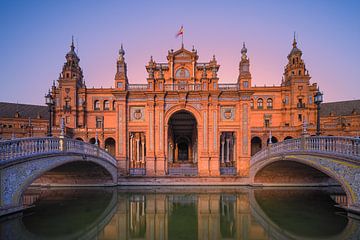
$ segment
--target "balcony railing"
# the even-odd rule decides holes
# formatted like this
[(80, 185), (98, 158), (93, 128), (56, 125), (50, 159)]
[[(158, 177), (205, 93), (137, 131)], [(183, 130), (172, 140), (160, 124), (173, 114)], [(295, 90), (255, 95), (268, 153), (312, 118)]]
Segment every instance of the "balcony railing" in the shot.
[(302, 153), (310, 153), (330, 155), (337, 156), (345, 159), (349, 159), (357, 161), (360, 161), (360, 139), (356, 138), (348, 137), (326, 136), (328, 137), (310, 137), (286, 140), (282, 142), (276, 143), (263, 149), (255, 154), (251, 159), (251, 164), (254, 164), (256, 162), (261, 161), (275, 155), (286, 153), (293, 153), (297, 152)]
[(94, 145), (73, 139), (65, 138), (43, 137), (45, 138), (23, 138), (12, 140), (0, 142), (0, 164), (2, 164), (14, 161), (28, 157), (40, 155), (61, 153), (63, 152), (84, 154), (102, 158), (106, 160), (116, 166), (116, 159), (106, 151)]
[(128, 86), (128, 90), (131, 91), (146, 91), (148, 88), (148, 84), (129, 84)]
[(239, 90), (239, 85), (237, 84), (220, 84), (218, 85), (219, 89), (219, 90), (226, 91), (234, 91)]
[[(198, 83), (196, 84), (178, 83), (180, 84), (164, 84), (161, 88), (165, 91), (198, 91), (205, 90), (205, 88), (203, 88), (203, 85)], [(127, 89), (130, 91), (145, 91), (149, 90), (148, 85), (149, 84), (129, 84)], [(237, 84), (218, 84), (218, 89), (222, 91), (235, 91), (239, 90), (239, 85)]]

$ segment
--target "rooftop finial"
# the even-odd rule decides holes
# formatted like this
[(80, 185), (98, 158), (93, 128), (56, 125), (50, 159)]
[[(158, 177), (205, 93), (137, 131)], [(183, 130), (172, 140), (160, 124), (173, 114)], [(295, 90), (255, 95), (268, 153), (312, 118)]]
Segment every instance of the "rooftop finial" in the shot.
[(296, 36), (296, 32), (294, 31), (293, 45), (293, 48), (297, 47)]
[(241, 49), (242, 59), (245, 60), (247, 59), (247, 54), (246, 56), (247, 52), (247, 49), (245, 45), (245, 42), (243, 42), (243, 48)]
[(71, 51), (74, 51), (75, 47), (74, 46), (74, 36), (72, 35), (71, 49)]
[(119, 51), (119, 60), (124, 60), (124, 58), (125, 52), (123, 48), (123, 44), (121, 42), (121, 47)]

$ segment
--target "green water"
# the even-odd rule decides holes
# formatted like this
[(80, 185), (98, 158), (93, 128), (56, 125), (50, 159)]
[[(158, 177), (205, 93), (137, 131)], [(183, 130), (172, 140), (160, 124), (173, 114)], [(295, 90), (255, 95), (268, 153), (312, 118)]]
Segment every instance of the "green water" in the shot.
[(20, 214), (7, 218), (0, 219), (0, 239), (175, 239), (307, 239), (360, 239), (360, 222), (347, 217), (345, 212), (334, 206), (336, 197), (342, 194), (336, 189), (325, 188), (317, 189), (302, 188), (270, 189), (265, 189), (213, 187), (175, 187), (171, 188), (159, 187), (157, 188), (122, 188), (34, 189), (28, 190), (26, 200), (34, 202), (34, 206)]

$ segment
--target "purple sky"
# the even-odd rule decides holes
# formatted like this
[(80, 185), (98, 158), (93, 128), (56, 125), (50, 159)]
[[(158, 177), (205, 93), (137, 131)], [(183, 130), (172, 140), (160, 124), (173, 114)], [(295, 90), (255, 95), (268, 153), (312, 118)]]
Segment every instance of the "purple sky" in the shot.
[(359, 99), (360, 80), (358, 76), (360, 49), (360, 1), (219, 1), (193, 1), (189, 0), (177, 1), (64, 1), (15, 1), (1, 1), (0, 10), (0, 27), (1, 31), (0, 44), (0, 101), (39, 104), (44, 104), (44, 94), (58, 76), (64, 62), (73, 34), (86, 82), (88, 87), (107, 87), (114, 86), (115, 65), (119, 47), (123, 42), (126, 53), (125, 57), (128, 65), (128, 75), (130, 83), (146, 83), (146, 71), (144, 67), (152, 54), (156, 62), (166, 62), (167, 50), (180, 48), (180, 40), (174, 37), (182, 24), (185, 30), (184, 40), (185, 46), (190, 50), (193, 44), (198, 51), (200, 61), (207, 61), (215, 54), (220, 65), (219, 77), (221, 83), (236, 83), (242, 41), (246, 42), (251, 63), (253, 85), (279, 85), (291, 46), (294, 31), (296, 31), (298, 46), (303, 52), (303, 57), (313, 82), (317, 82), (324, 93), (325, 102), (333, 101)]

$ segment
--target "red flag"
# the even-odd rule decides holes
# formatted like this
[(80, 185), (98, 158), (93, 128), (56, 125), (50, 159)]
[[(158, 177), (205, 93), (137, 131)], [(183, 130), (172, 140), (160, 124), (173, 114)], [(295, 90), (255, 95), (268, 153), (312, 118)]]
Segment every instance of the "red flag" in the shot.
[(184, 31), (184, 29), (182, 25), (181, 27), (177, 34), (176, 33), (176, 37), (180, 37), (178, 36), (183, 35)]

